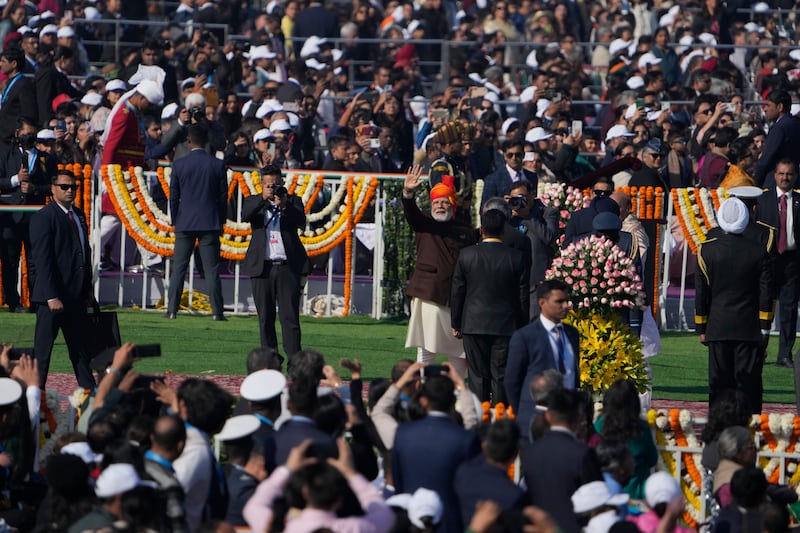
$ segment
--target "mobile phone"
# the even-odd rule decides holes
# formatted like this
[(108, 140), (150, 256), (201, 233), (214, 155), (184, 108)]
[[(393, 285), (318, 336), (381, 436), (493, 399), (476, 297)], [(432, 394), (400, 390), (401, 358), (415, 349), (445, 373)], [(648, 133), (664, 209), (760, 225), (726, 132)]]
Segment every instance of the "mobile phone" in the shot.
[(576, 136), (581, 135), (582, 135), (583, 123), (581, 120), (574, 120), (572, 121), (571, 130), (571, 134)]
[(375, 138), (370, 138), (369, 143), (369, 147), (372, 149), (376, 149), (380, 148), (380, 143), (379, 139)]
[(670, 102), (662, 102), (661, 105), (661, 110), (664, 111), (669, 111), (671, 106)]
[(386, 92), (391, 92), (392, 90), (392, 85), (390, 84), (383, 86), (383, 91)]
[(728, 112), (735, 113), (736, 109), (736, 104), (734, 103), (726, 103), (726, 111)]
[(158, 381), (163, 382), (165, 381), (165, 377), (162, 375), (139, 375), (134, 381), (132, 388), (135, 389), (149, 389), (151, 384)]
[(134, 346), (133, 354), (134, 358), (157, 357), (161, 357), (161, 344), (142, 344)]
[(447, 120), (449, 117), (449, 110), (445, 109), (435, 109), (432, 113), (432, 119), (435, 120)]
[(274, 157), (276, 153), (276, 144), (274, 143), (269, 143), (268, 146), (267, 153), (270, 157)]
[(472, 87), (471, 94), (470, 96), (473, 98), (482, 98), (487, 94), (488, 90), (484, 87)]
[(426, 377), (439, 376), (444, 373), (446, 375), (450, 373), (447, 367), (443, 365), (430, 365), (423, 368), (423, 376)]
[(34, 357), (34, 347), (27, 347), (15, 348), (17, 347), (10, 349), (9, 354), (9, 360), (17, 360), (21, 358), (21, 356), (26, 354)]
[(349, 404), (353, 402), (352, 401), (351, 392), (349, 386), (339, 385), (337, 388), (340, 397), (345, 404)]
[(635, 104), (638, 109), (643, 109), (644, 107), (644, 100), (641, 98), (637, 98)]
[(54, 129), (62, 131), (66, 131), (66, 123), (64, 119), (60, 119), (56, 121), (56, 125)]
[(296, 113), (298, 112), (300, 107), (297, 103), (293, 102), (285, 102), (283, 105), (284, 111), (292, 112)]
[(560, 92), (556, 92), (555, 94), (554, 92), (551, 102), (554, 103), (558, 103), (562, 101), (562, 95)]

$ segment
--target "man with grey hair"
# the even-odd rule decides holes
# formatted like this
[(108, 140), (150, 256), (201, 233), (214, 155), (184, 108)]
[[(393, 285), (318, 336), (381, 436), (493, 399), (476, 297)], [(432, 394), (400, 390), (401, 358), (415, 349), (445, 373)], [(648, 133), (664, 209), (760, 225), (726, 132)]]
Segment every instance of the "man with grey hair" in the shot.
[(564, 384), (564, 377), (562, 373), (556, 369), (547, 369), (540, 374), (534, 377), (530, 386), (530, 394), (535, 404), (535, 408), (531, 420), (530, 427), (525, 431), (523, 431), (523, 438), (527, 438), (532, 442), (542, 437), (550, 428), (549, 424), (544, 414), (547, 410), (547, 398), (554, 391), (563, 388)]
[(502, 238), (503, 244), (521, 251), (525, 259), (526, 268), (530, 269), (531, 265), (531, 244), (524, 234), (517, 230), (510, 222), (512, 215), (512, 211), (503, 197), (491, 197), (483, 205), (482, 213), (486, 213), (489, 210), (493, 209), (499, 211), (504, 215), (506, 222), (503, 232)]
[(732, 426), (725, 429), (720, 435), (718, 442), (718, 446), (720, 461), (718, 466), (713, 475), (713, 494), (722, 507), (732, 502), (732, 497), (730, 491), (730, 482), (735, 472), (747, 466), (754, 466), (756, 459), (756, 447), (749, 429), (741, 426)]
[(193, 92), (185, 98), (185, 107), (180, 110), (176, 119), (171, 120), (169, 128), (165, 128), (165, 132), (160, 143), (167, 146), (170, 150), (174, 149), (173, 161), (188, 155), (190, 151), (187, 141), (188, 126), (195, 124), (202, 124), (207, 127), (209, 134), (209, 143), (205, 148), (207, 152), (213, 155), (217, 152), (224, 150), (226, 143), (224, 128), (216, 121), (207, 120), (205, 115), (206, 99), (201, 93)]
[(763, 352), (761, 347), (767, 342), (773, 317), (772, 298), (774, 291), (774, 276), (771, 259), (766, 249), (758, 242), (743, 235), (749, 223), (749, 213), (744, 203), (739, 198), (728, 198), (721, 205), (716, 216), (722, 232), (715, 238), (708, 239), (698, 247), (697, 256), (698, 266), (695, 278), (695, 323), (700, 342), (709, 347), (709, 404), (725, 389), (741, 390), (747, 395), (752, 413), (761, 413)]

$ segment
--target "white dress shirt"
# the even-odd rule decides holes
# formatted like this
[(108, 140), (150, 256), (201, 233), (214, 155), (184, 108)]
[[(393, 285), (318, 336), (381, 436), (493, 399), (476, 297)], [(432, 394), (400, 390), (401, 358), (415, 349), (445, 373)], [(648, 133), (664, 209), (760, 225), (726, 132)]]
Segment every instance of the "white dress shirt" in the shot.
[(559, 360), (560, 355), (558, 345), (556, 339), (557, 335), (554, 330), (559, 324), (561, 327), (562, 335), (561, 340), (563, 347), (565, 374), (564, 375), (564, 387), (570, 389), (575, 389), (577, 386), (577, 378), (575, 374), (575, 367), (576, 355), (573, 351), (571, 344), (563, 331), (563, 324), (553, 322), (544, 316), (544, 314), (540, 314), (540, 320), (548, 335), (548, 340), (552, 349), (555, 367), (557, 370), (559, 367)]
[(785, 193), (776, 188), (777, 197), (778, 213), (780, 213), (780, 206), (781, 196), (785, 194), (786, 196), (786, 228), (780, 228), (786, 232), (786, 250), (788, 251), (797, 249), (793, 229), (792, 189), (791, 189)]

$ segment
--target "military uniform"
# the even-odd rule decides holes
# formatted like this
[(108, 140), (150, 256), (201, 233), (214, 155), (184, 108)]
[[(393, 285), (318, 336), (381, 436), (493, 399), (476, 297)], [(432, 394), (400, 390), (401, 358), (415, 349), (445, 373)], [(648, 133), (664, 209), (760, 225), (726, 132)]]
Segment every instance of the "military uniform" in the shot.
[[(762, 331), (770, 329), (773, 316), (774, 275), (769, 247), (769, 232), (758, 229), (758, 225), (750, 224), (743, 234), (727, 234), (720, 229), (716, 238), (710, 238), (700, 245), (697, 255), (698, 265), (695, 278), (695, 321), (697, 334), (704, 334), (709, 347), (709, 403), (713, 402), (724, 389), (740, 389), (748, 396), (752, 413), (761, 413), (762, 393), (761, 377), (763, 362)], [(753, 236), (766, 236), (766, 241)]]
[[(102, 165), (119, 164), (125, 169), (131, 166), (145, 166), (145, 130), (141, 113), (128, 101), (113, 115), (111, 123), (108, 127), (109, 131), (103, 147)], [(102, 213), (107, 214), (114, 214), (115, 210), (107, 194), (104, 194), (101, 201)]]
[(237, 465), (233, 465), (230, 470), (227, 476), (228, 496), (228, 506), (225, 521), (234, 527), (247, 527), (247, 524), (242, 515), (243, 508), (255, 491), (260, 481)]
[(472, 177), (468, 169), (464, 165), (462, 158), (448, 155), (443, 153), (441, 157), (433, 162), (429, 174), (430, 187), (432, 187), (442, 181), (442, 176), (447, 175), (454, 176), (457, 196), (457, 207), (455, 215), (458, 220), (472, 225), (471, 209), (473, 190), (473, 182)]

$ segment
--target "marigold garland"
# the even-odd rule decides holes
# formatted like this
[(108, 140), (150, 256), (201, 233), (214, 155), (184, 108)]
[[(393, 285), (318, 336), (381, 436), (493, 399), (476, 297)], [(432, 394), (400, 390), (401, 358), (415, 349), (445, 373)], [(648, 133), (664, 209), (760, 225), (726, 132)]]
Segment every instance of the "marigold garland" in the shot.
[(353, 231), (355, 228), (353, 221), (353, 205), (354, 201), (353, 194), (353, 179), (349, 178), (347, 185), (347, 199), (346, 210), (344, 216), (347, 222), (347, 226), (345, 234), (345, 257), (344, 306), (342, 316), (347, 316), (349, 312), (351, 300), (352, 280), (352, 265)]

